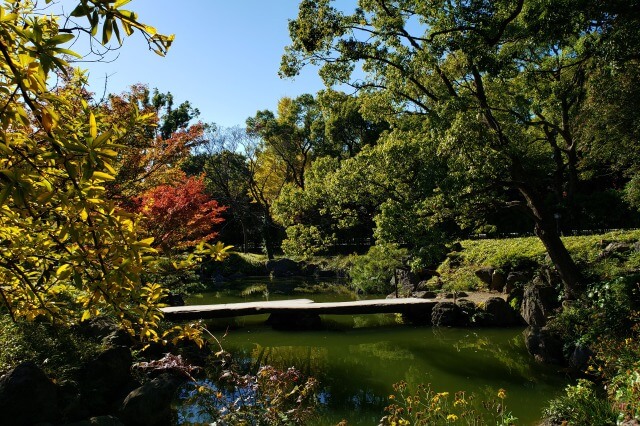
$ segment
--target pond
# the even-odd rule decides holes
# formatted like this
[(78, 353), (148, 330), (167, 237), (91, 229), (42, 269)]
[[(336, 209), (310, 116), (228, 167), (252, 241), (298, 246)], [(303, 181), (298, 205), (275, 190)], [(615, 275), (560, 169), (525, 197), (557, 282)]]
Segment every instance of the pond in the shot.
[[(429, 383), (434, 391), (454, 393), (460, 391), (475, 394), (477, 399), (494, 399), (499, 388), (507, 389), (506, 405), (521, 425), (536, 424), (547, 401), (561, 392), (568, 379), (556, 369), (538, 364), (526, 352), (521, 328), (493, 329), (438, 328), (405, 324), (399, 316), (390, 314), (355, 316), (323, 316), (323, 329), (310, 331), (276, 331), (265, 325), (266, 315), (213, 321), (207, 326), (218, 338), (226, 333), (221, 345), (245, 365), (268, 364), (281, 369), (294, 366), (305, 374), (315, 377), (320, 383), (321, 414), (315, 425), (334, 425), (344, 418), (351, 425), (377, 425), (392, 392), (392, 384), (403, 380), (411, 386)], [(326, 283), (306, 283), (294, 280), (251, 280), (233, 284), (233, 289), (198, 295), (188, 300), (189, 304), (219, 303), (296, 298), (307, 298), (317, 301), (334, 301), (353, 300), (355, 296), (345, 291), (308, 294), (310, 285), (312, 290), (337, 288)]]

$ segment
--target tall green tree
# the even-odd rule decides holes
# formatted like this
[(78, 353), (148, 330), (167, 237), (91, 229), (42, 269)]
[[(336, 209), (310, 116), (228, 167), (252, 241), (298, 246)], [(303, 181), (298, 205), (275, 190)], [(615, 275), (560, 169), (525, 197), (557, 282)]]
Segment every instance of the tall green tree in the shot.
[(312, 95), (305, 94), (293, 99), (286, 97), (281, 99), (278, 103), (278, 116), (267, 110), (258, 111), (256, 115), (247, 119), (247, 132), (260, 137), (263, 142), (261, 152), (272, 157), (282, 164), (286, 173), (285, 179), (304, 189), (304, 173), (311, 163), (316, 150), (320, 148), (324, 141), (324, 125), (322, 113), (317, 101)]
[[(622, 34), (636, 36), (638, 25), (638, 1), (601, 2), (585, 0), (542, 1), (538, 0), (453, 2), (442, 0), (424, 2), (416, 0), (360, 0), (354, 13), (345, 13), (332, 6), (330, 0), (302, 0), (298, 17), (290, 22), (291, 45), (286, 48), (281, 69), (283, 76), (294, 76), (308, 63), (321, 65), (320, 74), (327, 85), (350, 84), (361, 93), (368, 116), (386, 116), (393, 125), (396, 119), (409, 116), (421, 117), (419, 128), (438, 143), (438, 153), (448, 161), (449, 176), (442, 189), (448, 198), (448, 205), (470, 213), (474, 203), (501, 205), (519, 209), (533, 221), (535, 233), (543, 242), (565, 285), (565, 295), (571, 299), (579, 290), (583, 278), (560, 238), (554, 213), (571, 204), (580, 186), (578, 139), (576, 135), (587, 82), (603, 61), (627, 63), (637, 56), (636, 45), (626, 43)], [(351, 77), (358, 68), (357, 78)]]

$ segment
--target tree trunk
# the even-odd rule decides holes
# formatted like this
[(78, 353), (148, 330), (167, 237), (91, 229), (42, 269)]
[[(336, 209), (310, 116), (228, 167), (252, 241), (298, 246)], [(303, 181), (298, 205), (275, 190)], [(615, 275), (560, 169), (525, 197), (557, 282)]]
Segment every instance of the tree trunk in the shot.
[(540, 198), (528, 187), (523, 185), (518, 188), (525, 199), (529, 210), (534, 220), (535, 226), (534, 230), (536, 235), (542, 242), (564, 285), (565, 295), (565, 299), (572, 300), (578, 296), (580, 289), (582, 278), (579, 270), (561, 239), (553, 216), (547, 212)]
[(271, 227), (272, 229), (271, 219), (267, 211), (266, 213), (265, 211), (263, 219), (263, 237), (264, 247), (268, 260), (274, 260), (274, 253), (271, 235)]

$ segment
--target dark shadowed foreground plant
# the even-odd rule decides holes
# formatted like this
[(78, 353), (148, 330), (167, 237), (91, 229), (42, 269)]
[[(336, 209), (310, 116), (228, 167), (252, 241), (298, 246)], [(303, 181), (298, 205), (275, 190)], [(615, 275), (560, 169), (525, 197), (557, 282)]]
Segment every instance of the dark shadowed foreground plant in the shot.
[(232, 370), (224, 370), (217, 384), (210, 381), (198, 382), (195, 387), (185, 391), (184, 409), (178, 414), (179, 424), (194, 424), (211, 423), (223, 425), (305, 425), (315, 413), (317, 381), (313, 378), (306, 378), (296, 369), (292, 368), (282, 371), (270, 366), (262, 366), (255, 375), (241, 374)]
[(393, 402), (385, 408), (386, 415), (381, 419), (379, 426), (423, 425), (463, 424), (476, 426), (494, 424), (501, 426), (514, 425), (518, 418), (512, 416), (506, 409), (505, 400), (507, 396), (504, 389), (499, 390), (496, 397), (489, 400), (476, 401), (473, 394), (468, 395), (462, 391), (456, 392), (452, 398), (449, 392), (434, 392), (429, 385), (419, 385), (416, 391), (412, 393), (408, 388), (406, 382), (400, 382), (393, 385), (394, 394), (389, 395), (389, 399)]

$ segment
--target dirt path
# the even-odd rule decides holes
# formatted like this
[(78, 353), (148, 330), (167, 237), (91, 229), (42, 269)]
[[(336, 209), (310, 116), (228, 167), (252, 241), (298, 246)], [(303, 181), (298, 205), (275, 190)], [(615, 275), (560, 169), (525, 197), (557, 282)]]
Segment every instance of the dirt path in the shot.
[[(455, 299), (465, 299), (469, 300), (473, 302), (477, 305), (486, 302), (489, 298), (498, 297), (507, 300), (507, 295), (499, 292), (491, 291), (479, 291), (477, 292), (467, 291), (462, 293), (465, 295), (458, 294)], [(438, 299), (447, 300), (452, 300), (454, 295), (450, 294), (443, 294), (444, 297), (438, 297)]]

